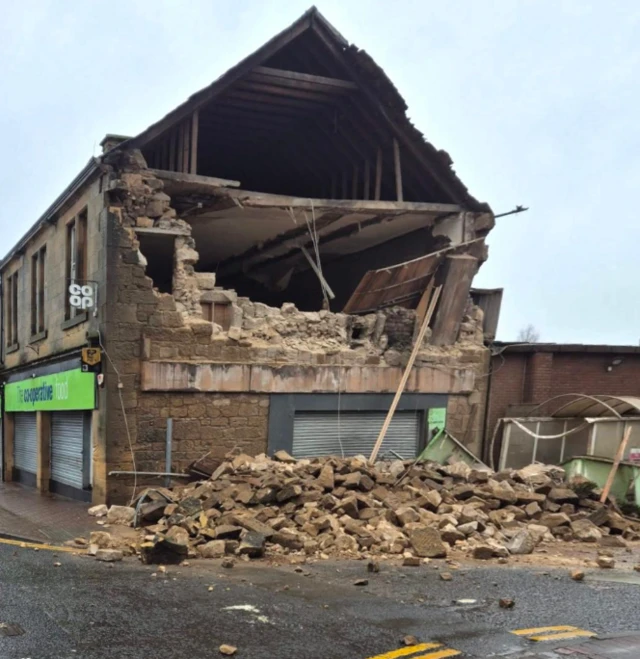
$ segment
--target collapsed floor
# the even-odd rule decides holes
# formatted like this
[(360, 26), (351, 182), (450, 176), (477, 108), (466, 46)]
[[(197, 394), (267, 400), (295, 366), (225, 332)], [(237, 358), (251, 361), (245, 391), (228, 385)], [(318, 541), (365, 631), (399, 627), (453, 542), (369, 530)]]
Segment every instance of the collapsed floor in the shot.
[[(124, 547), (125, 552), (138, 554), (145, 563), (176, 563), (190, 557), (219, 558), (226, 556), (257, 558), (266, 555), (308, 556), (312, 558), (347, 557), (355, 558), (402, 557), (406, 564), (419, 564), (422, 559), (443, 558), (453, 549), (477, 559), (506, 559), (511, 555), (532, 554), (539, 546), (560, 541), (593, 542), (605, 547), (625, 547), (627, 541), (640, 540), (640, 523), (621, 516), (614, 503), (602, 505), (596, 485), (579, 477), (565, 483), (562, 468), (535, 465), (516, 471), (493, 472), (471, 468), (462, 462), (444, 466), (433, 463), (381, 462), (372, 467), (364, 457), (345, 459), (333, 457), (297, 461), (283, 451), (272, 460), (263, 455), (255, 458), (242, 454), (228, 457), (207, 480), (183, 486), (146, 490), (139, 498), (135, 508), (102, 506), (91, 510), (91, 514), (106, 515), (106, 523), (142, 524), (137, 541)], [(121, 550), (108, 532), (92, 533), (90, 553)], [(613, 566), (606, 550), (600, 559), (603, 568)]]
[[(139, 150), (109, 155), (105, 158), (105, 169), (118, 175), (111, 183), (109, 194), (122, 226), (128, 228), (137, 256), (137, 265), (144, 267), (157, 299), (162, 302), (165, 318), (151, 325), (164, 324), (173, 307), (177, 313), (170, 321), (172, 327), (191, 326), (195, 328), (205, 321), (211, 324), (211, 340), (238, 342), (241, 347), (275, 348), (271, 359), (296, 362), (301, 353), (323, 353), (336, 358), (328, 362), (400, 365), (403, 361), (402, 353), (409, 351), (416, 333), (416, 306), (428, 282), (435, 277), (444, 257), (440, 252), (423, 265), (425, 270), (395, 290), (404, 292), (406, 300), (400, 305), (386, 303), (371, 313), (347, 314), (325, 310), (300, 312), (292, 301), (276, 307), (237, 294), (235, 290), (216, 285), (217, 273), (196, 271), (196, 266), (203, 258), (192, 235), (199, 225), (178, 217), (173, 198), (163, 191), (168, 183), (160, 177), (168, 173), (149, 170)], [(418, 361), (448, 364), (481, 362), (484, 357), (482, 311), (467, 300), (454, 324), (454, 340), (431, 346), (431, 330), (427, 331)], [(462, 225), (479, 236), (470, 246), (465, 243), (458, 248), (452, 242), (452, 249), (472, 254), (473, 263), (486, 259), (486, 251), (482, 239), (494, 224), (484, 214), (476, 220), (464, 218)], [(157, 359), (186, 358), (206, 355), (183, 354), (186, 348), (167, 343), (156, 342), (158, 352), (150, 356)], [(204, 242), (200, 247), (210, 265), (212, 244), (224, 244), (218, 240)], [(222, 182), (213, 187), (218, 202), (234, 191), (223, 187)], [(321, 289), (320, 282), (312, 280), (305, 295), (299, 300), (304, 301)], [(254, 259), (270, 252), (259, 244)], [(446, 235), (440, 235), (436, 244), (445, 245), (450, 242)], [(424, 231), (431, 232), (435, 219), (431, 218), (424, 227)], [(425, 244), (420, 240), (417, 253), (425, 255)], [(399, 260), (390, 244), (391, 261), (387, 265)], [(359, 222), (355, 227), (359, 233), (363, 229)], [(303, 258), (306, 268), (302, 274), (311, 272)], [(235, 262), (243, 259), (241, 254), (235, 256)], [(357, 236), (348, 235), (347, 240), (353, 241)], [(302, 252), (297, 248), (298, 262)]]

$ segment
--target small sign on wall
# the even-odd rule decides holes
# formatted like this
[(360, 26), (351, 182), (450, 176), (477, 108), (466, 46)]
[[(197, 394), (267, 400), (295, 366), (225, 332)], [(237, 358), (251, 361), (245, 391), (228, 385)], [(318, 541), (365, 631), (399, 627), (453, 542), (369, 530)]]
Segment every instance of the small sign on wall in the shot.
[(428, 441), (440, 436), (444, 432), (446, 424), (446, 408), (433, 408), (428, 410)]

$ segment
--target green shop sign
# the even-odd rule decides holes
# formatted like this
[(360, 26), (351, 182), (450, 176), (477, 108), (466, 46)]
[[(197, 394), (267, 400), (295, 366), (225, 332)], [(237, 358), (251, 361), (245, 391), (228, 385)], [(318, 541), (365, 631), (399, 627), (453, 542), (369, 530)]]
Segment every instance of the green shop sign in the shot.
[(75, 369), (49, 375), (27, 379), (17, 382), (5, 384), (5, 412), (54, 411), (94, 409), (96, 403), (95, 380), (95, 374)]

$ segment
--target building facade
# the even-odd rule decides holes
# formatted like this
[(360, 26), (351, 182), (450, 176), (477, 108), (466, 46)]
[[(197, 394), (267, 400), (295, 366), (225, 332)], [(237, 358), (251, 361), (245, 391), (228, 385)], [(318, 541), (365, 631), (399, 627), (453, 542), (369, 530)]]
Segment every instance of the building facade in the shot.
[(314, 8), (242, 62), (135, 138), (106, 136), (102, 158), (93, 159), (1, 263), (3, 308), (3, 478), (95, 502), (127, 500), (135, 486), (157, 483), (164, 471), (179, 472), (205, 456), (218, 457), (233, 449), (255, 454), (284, 448), (296, 456), (367, 453), (372, 448), (423, 323), (429, 323), (424, 342), (416, 348), (416, 363), (382, 447), (382, 454), (415, 457), (429, 438), (428, 411), (446, 408), (448, 428), (477, 452), (484, 425), (489, 350), (484, 346), (483, 313), (469, 297), (473, 276), (487, 256), (485, 238), (495, 222), (490, 208), (472, 197), (454, 173), (447, 153), (435, 149), (407, 120), (403, 99), (370, 57), (344, 40)]

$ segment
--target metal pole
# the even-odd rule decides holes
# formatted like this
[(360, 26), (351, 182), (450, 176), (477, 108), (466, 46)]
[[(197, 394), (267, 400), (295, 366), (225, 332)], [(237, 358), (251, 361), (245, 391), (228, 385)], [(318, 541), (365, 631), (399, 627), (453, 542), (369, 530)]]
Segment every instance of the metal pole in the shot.
[[(168, 417), (167, 421), (166, 438), (166, 474), (170, 474), (171, 472), (172, 443), (172, 439), (173, 419)], [(167, 475), (165, 478), (165, 487), (171, 487), (171, 476)]]

